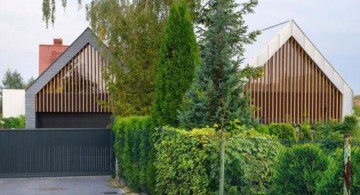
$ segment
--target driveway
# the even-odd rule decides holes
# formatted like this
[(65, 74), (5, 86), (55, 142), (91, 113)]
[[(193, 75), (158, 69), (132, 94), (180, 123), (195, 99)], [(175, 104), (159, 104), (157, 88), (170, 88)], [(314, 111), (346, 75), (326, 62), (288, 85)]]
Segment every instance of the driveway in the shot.
[(121, 190), (111, 186), (110, 177), (108, 176), (93, 176), (89, 177), (55, 177), (33, 178), (9, 178), (0, 179), (0, 194), (3, 195), (92, 195), (115, 194), (121, 194)]

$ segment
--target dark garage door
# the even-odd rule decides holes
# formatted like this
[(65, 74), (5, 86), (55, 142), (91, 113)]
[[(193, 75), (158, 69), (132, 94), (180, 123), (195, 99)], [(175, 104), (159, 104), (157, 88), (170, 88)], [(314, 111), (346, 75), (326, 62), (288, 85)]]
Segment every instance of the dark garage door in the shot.
[(0, 177), (16, 177), (39, 176), (66, 176), (89, 175), (111, 175), (114, 167), (113, 146), (113, 138), (112, 131), (107, 129), (34, 129), (32, 130), (0, 130)]
[(51, 113), (41, 112), (36, 114), (37, 122), (37, 128), (106, 128), (111, 122), (111, 113)]

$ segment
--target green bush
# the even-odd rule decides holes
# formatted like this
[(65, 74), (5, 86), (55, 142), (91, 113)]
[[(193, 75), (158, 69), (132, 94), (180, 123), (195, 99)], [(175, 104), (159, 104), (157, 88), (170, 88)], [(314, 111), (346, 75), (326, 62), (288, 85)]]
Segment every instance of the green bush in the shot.
[(14, 117), (4, 118), (1, 120), (2, 126), (2, 128), (7, 129), (18, 129), (25, 128), (25, 117), (23, 116), (19, 116), (21, 117)]
[[(316, 194), (320, 195), (325, 194), (339, 194), (339, 195), (343, 194), (343, 177), (342, 179), (343, 157), (342, 150), (338, 149), (335, 153), (335, 158), (331, 162), (327, 170), (317, 185), (317, 189)], [(353, 174), (351, 178), (351, 194), (360, 194), (360, 147), (353, 147), (351, 150), (351, 165)]]
[(307, 144), (303, 145), (297, 145), (286, 149), (280, 154), (278, 159), (274, 167), (274, 173), (272, 181), (272, 187), (271, 194), (314, 194), (316, 191), (316, 182), (320, 180), (322, 176), (329, 166), (329, 159), (318, 146)]
[(359, 135), (359, 123), (357, 117), (354, 115), (350, 116), (345, 116), (345, 117), (340, 130), (342, 134), (348, 134), (354, 137), (360, 136)]
[[(156, 194), (216, 194), (218, 190), (219, 178), (219, 138), (216, 132), (212, 129), (207, 128), (188, 131), (165, 127), (161, 129), (159, 141), (155, 146), (157, 156), (156, 159)], [(261, 134), (253, 130), (241, 133), (229, 135), (226, 145), (225, 180), (225, 192), (228, 194), (263, 194), (267, 192), (270, 187), (271, 169), (282, 146), (277, 141), (269, 140), (270, 136)]]
[[(282, 149), (282, 145), (276, 140), (269, 139), (269, 136), (249, 132), (245, 135), (236, 135), (231, 137), (227, 140), (225, 171), (225, 184), (228, 194), (265, 194), (270, 188), (271, 184), (272, 168), (279, 153)], [(218, 182), (218, 177), (215, 177), (213, 183)]]
[(115, 134), (115, 142), (114, 146), (116, 158), (118, 162), (118, 176), (126, 181), (126, 184), (132, 189), (136, 191), (143, 192), (150, 192), (151, 188), (149, 181), (154, 178), (148, 178), (152, 175), (148, 171), (152, 169), (152, 165), (148, 163), (150, 161), (151, 147), (150, 141), (151, 129), (151, 123), (149, 117), (133, 116), (134, 117), (120, 118), (116, 118), (115, 122), (113, 126), (113, 130)]
[(273, 135), (278, 137), (279, 139), (284, 140), (296, 140), (296, 134), (295, 129), (291, 124), (281, 123), (271, 123), (268, 128), (269, 128), (269, 131), (270, 135)]
[(299, 140), (311, 140), (313, 139), (311, 131), (311, 127), (310, 123), (306, 122), (300, 125)]
[(264, 134), (269, 134), (269, 130), (268, 126), (262, 124), (258, 124), (260, 125), (257, 125), (256, 130), (257, 131)]
[(215, 134), (214, 129), (205, 129), (189, 131), (175, 129), (173, 128), (162, 128), (159, 133), (160, 140), (154, 146), (156, 153), (156, 159), (155, 163), (156, 171), (156, 194), (209, 194), (208, 182), (209, 178), (208, 171), (211, 166), (209, 153), (210, 149), (210, 143)]

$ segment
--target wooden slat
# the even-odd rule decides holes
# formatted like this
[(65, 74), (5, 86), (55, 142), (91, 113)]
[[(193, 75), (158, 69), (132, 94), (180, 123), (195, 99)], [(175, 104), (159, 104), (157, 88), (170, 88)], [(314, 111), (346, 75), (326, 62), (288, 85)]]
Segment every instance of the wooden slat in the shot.
[(60, 70), (58, 74), (53, 77), (38, 93), (35, 100), (36, 112), (108, 112), (110, 111), (99, 104), (98, 99), (102, 99), (104, 100), (108, 99), (108, 93), (106, 90), (105, 82), (102, 78), (101, 73), (102, 67), (106, 66), (107, 63), (95, 49), (89, 45), (88, 45), (80, 51), (71, 61)]
[(342, 95), (336, 87), (331, 82), (295, 40), (294, 38), (290, 38), (268, 61), (264, 66), (264, 74), (263, 78), (252, 80), (246, 85), (246, 91), (251, 91), (252, 100), (252, 104), (259, 108), (254, 113), (254, 117), (263, 118), (263, 123), (280, 122), (289, 122), (300, 123), (306, 120), (312, 123), (319, 121), (328, 121), (332, 119), (341, 119), (342, 113)]

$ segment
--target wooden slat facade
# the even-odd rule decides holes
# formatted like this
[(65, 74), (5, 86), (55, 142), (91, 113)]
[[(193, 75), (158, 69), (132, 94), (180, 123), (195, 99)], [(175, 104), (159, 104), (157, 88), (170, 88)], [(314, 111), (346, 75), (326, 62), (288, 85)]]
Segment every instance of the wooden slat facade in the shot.
[(319, 68), (315, 62), (309, 57), (301, 46), (297, 43), (295, 39), (291, 37), (264, 65), (264, 75), (260, 78), (250, 80), (246, 85), (246, 92), (251, 94), (252, 100), (251, 102), (255, 107), (253, 115), (263, 123), (277, 123), (281, 122), (294, 123), (301, 123), (306, 120), (312, 123), (323, 121), (336, 120), (340, 120), (342, 115), (342, 94)]
[(101, 73), (106, 66), (106, 61), (99, 52), (94, 49), (90, 44), (87, 44), (71, 61), (62, 68), (58, 74), (54, 77), (37, 93), (35, 102), (36, 106), (35, 112), (90, 112), (94, 113), (109, 112), (108, 108), (102, 106), (101, 102), (109, 102), (109, 94), (107, 90), (106, 83)]

